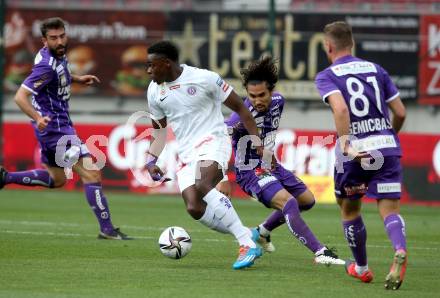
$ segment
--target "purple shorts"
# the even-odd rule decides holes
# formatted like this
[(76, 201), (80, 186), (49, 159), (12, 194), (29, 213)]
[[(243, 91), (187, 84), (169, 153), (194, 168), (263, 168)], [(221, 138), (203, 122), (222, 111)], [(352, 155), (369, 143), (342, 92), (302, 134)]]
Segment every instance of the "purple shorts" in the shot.
[[(51, 129), (47, 129), (41, 133), (38, 129), (34, 128), (35, 134), (41, 149), (41, 162), (50, 166), (63, 168), (72, 166), (72, 162), (86, 156), (91, 156), (86, 147), (76, 134), (76, 132), (73, 127), (62, 127), (62, 131)], [(79, 149), (76, 151), (72, 150), (72, 146)]]
[(257, 199), (268, 208), (271, 208), (271, 201), (277, 192), (285, 188), (292, 196), (297, 197), (306, 191), (307, 189), (306, 185), (291, 172), (278, 164), (275, 169), (270, 172), (257, 176), (254, 171), (243, 171), (237, 174), (237, 183), (240, 185), (241, 189), (251, 196)]
[(345, 162), (343, 165), (344, 173), (337, 173), (335, 168), (334, 180), (335, 184), (335, 194), (337, 198), (361, 199), (364, 195), (369, 198), (380, 199), (400, 199), (401, 194), (402, 176), (402, 169), (399, 156), (384, 156), (384, 162), (381, 168), (377, 170), (364, 170), (359, 162)]

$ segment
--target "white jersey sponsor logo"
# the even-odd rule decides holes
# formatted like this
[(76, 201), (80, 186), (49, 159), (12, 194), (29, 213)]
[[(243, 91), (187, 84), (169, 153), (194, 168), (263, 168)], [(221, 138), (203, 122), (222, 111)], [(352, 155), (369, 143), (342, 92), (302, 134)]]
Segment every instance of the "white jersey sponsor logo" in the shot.
[(395, 139), (393, 135), (380, 135), (378, 136), (372, 136), (362, 139), (353, 140), (352, 139), (351, 144), (355, 150), (360, 151), (368, 151), (381, 149), (388, 148), (396, 148), (397, 146)]
[(262, 179), (258, 180), (258, 184), (260, 187), (264, 187), (266, 185), (271, 182), (277, 181), (277, 180), (274, 176), (270, 175), (266, 175), (268, 176), (264, 176)]
[(337, 76), (342, 76), (350, 74), (372, 73), (376, 73), (378, 71), (377, 70), (374, 64), (370, 62), (364, 61), (353, 61), (348, 63), (340, 64), (331, 67), (332, 72)]
[(388, 193), (401, 192), (401, 183), (378, 183), (377, 186), (377, 192), (380, 193)]

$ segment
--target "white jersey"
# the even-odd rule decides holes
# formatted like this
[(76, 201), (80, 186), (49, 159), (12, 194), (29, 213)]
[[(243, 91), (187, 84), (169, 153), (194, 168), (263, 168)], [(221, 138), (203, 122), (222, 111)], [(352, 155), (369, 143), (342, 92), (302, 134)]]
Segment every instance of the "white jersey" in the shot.
[(149, 109), (153, 120), (157, 120), (167, 118), (167, 122), (170, 126), (175, 135), (178, 145), (178, 153), (180, 160), (184, 163), (190, 163), (194, 158), (195, 149), (206, 136), (222, 137), (227, 136), (227, 128), (224, 122), (224, 118), (221, 112), (221, 105), (227, 98), (232, 91), (232, 87), (225, 82), (219, 75), (214, 72), (189, 66), (182, 64), (183, 71), (179, 77), (173, 82), (165, 82), (159, 85), (155, 82), (151, 82), (148, 88), (147, 97)]

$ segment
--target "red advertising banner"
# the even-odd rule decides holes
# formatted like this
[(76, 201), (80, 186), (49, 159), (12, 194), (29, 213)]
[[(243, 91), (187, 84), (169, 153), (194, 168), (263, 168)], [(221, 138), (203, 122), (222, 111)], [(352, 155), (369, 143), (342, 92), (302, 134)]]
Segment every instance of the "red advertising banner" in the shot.
[[(167, 146), (161, 156), (158, 163), (172, 180), (157, 187), (152, 188), (144, 186), (151, 181), (143, 167), (145, 163), (145, 154), (149, 146), (149, 138), (139, 138), (140, 133), (149, 136), (145, 131), (148, 127), (144, 126), (81, 124), (77, 124), (76, 129), (79, 136), (87, 145), (93, 156), (100, 156), (105, 158), (105, 165), (102, 169), (104, 186), (108, 189), (144, 193), (178, 193), (177, 183), (175, 173), (179, 164), (176, 153), (176, 145), (173, 135), (169, 133)], [(277, 159), (288, 169), (296, 172), (304, 181), (315, 195), (318, 202), (331, 203), (335, 202), (332, 177), (333, 173), (335, 137), (333, 132), (295, 130), (289, 129), (282, 129), (277, 133), (276, 150)], [(403, 153), (402, 161), (404, 174), (402, 202), (415, 202), (440, 204), (440, 135), (400, 134)], [(5, 167), (10, 171), (18, 171), (41, 167), (39, 149), (32, 127), (27, 123), (4, 123), (4, 153)], [(81, 182), (75, 173), (64, 188), (69, 189), (82, 189)], [(246, 197), (234, 184), (234, 195), (241, 197)], [(235, 176), (230, 173), (231, 181)], [(18, 137), (17, 131), (21, 132)]]
[(145, 69), (145, 63), (147, 56), (147, 46), (152, 42), (163, 38), (166, 25), (166, 15), (161, 12), (138, 12), (134, 11), (121, 13), (120, 11), (62, 10), (8, 9), (6, 14), (5, 27), (5, 48), (6, 58), (4, 87), (7, 92), (15, 92), (25, 78), (30, 72), (34, 63), (34, 57), (36, 53), (43, 45), (41, 38), (40, 25), (43, 20), (50, 17), (59, 16), (67, 22), (68, 48), (67, 55), (72, 73), (79, 75), (86, 74), (95, 74), (101, 78), (102, 83), (96, 86), (85, 86), (78, 84), (72, 84), (72, 93), (84, 95), (119, 95), (124, 97), (143, 96), (149, 81)]
[(421, 16), (420, 37), (420, 48), (419, 71), (419, 102), (423, 104), (440, 105), (440, 15), (426, 15)]

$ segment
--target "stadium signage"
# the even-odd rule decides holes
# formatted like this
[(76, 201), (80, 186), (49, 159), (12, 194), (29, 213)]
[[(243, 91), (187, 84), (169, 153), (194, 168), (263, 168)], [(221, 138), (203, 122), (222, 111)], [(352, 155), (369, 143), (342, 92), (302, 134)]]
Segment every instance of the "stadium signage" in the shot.
[[(266, 51), (269, 34), (265, 32), (256, 41), (252, 34), (252, 30), (265, 30), (268, 25), (266, 19), (251, 19), (250, 16), (246, 16), (243, 21), (246, 25), (248, 31), (243, 31), (240, 25), (241, 21), (239, 16), (230, 16), (222, 20), (222, 26), (219, 26), (219, 18), (217, 14), (211, 14), (209, 20), (209, 69), (219, 73), (222, 76), (226, 76), (232, 73), (236, 77), (240, 77), (240, 70), (246, 62), (253, 59)], [(280, 67), (286, 79), (297, 80), (306, 76), (309, 80), (313, 80), (317, 72), (317, 66), (318, 52), (323, 42), (323, 34), (317, 32), (312, 34), (307, 41), (308, 52), (306, 57), (299, 59), (295, 62), (295, 50), (296, 48), (295, 43), (304, 40), (304, 33), (294, 30), (294, 17), (291, 15), (285, 15), (282, 20), (278, 19), (278, 27), (283, 27), (283, 31), (278, 36), (282, 38), (283, 42), (278, 37), (274, 41), (274, 56), (280, 57), (283, 62)], [(218, 54), (217, 50), (221, 48), (220, 43), (226, 41), (227, 31), (222, 29), (221, 27), (236, 31), (228, 42), (232, 44), (230, 56), (231, 59), (222, 59), (217, 63)], [(255, 41), (257, 45), (254, 52), (255, 45)], [(231, 24), (238, 24), (232, 27)]]
[[(81, 139), (86, 142), (89, 150), (96, 159), (108, 161), (104, 164), (100, 163), (96, 164), (103, 167), (103, 176), (104, 182), (108, 188), (138, 192), (149, 192), (178, 193), (176, 180), (174, 175), (179, 165), (176, 159), (177, 145), (170, 132), (166, 148), (158, 162), (173, 180), (158, 187), (150, 188), (144, 186), (151, 182), (143, 166), (145, 162), (145, 153), (149, 146), (148, 135), (148, 127), (142, 126), (83, 124), (76, 124), (76, 129)], [(277, 136), (275, 151), (277, 158), (287, 169), (292, 170), (312, 189), (320, 202), (334, 202), (333, 184), (332, 180), (334, 160), (335, 138), (334, 133), (326, 131), (312, 131), (285, 129), (280, 129)], [(404, 155), (402, 160), (404, 179), (402, 186), (403, 194), (403, 202), (414, 201), (440, 202), (438, 195), (440, 191), (440, 135), (424, 135), (402, 133), (400, 139)], [(41, 167), (39, 149), (32, 127), (27, 123), (16, 123), (12, 122), (4, 124), (4, 136), (7, 141), (4, 145), (4, 154), (9, 157), (5, 160), (5, 166), (12, 170), (24, 170)], [(79, 186), (78, 181), (79, 177), (74, 175), (65, 188), (74, 189)], [(246, 196), (235, 187), (237, 196)], [(20, 131), (20, 139), (16, 135), (16, 131)], [(231, 176), (233, 181), (233, 172)]]
[[(143, 97), (148, 80), (145, 73), (146, 51), (148, 44), (165, 36), (175, 42), (180, 48), (182, 63), (212, 69), (220, 74), (242, 94), (239, 72), (251, 59), (255, 59), (266, 53), (269, 40), (267, 13), (184, 12), (178, 11), (166, 13), (161, 12), (117, 11), (105, 10), (98, 14), (94, 11), (9, 9), (6, 18), (6, 84), (8, 91), (14, 92), (24, 76), (32, 66), (31, 58), (41, 45), (38, 26), (41, 20), (49, 16), (58, 15), (68, 21), (70, 40), (69, 60), (76, 71), (91, 71), (97, 73), (103, 83), (95, 88), (72, 88), (72, 94), (98, 95), (102, 96), (113, 95)], [(403, 15), (316, 14), (282, 13), (275, 17), (276, 34), (273, 39), (273, 54), (279, 59), (280, 79), (277, 87), (288, 99), (307, 100), (320, 100), (314, 84), (314, 76), (329, 65), (322, 48), (323, 40), (322, 29), (326, 23), (337, 20), (344, 20), (352, 24), (357, 42), (355, 51), (358, 56), (381, 64), (390, 74), (405, 100), (415, 100), (418, 95), (418, 84), (417, 67), (419, 59), (419, 16)], [(420, 71), (428, 72), (423, 91), (429, 86), (437, 87), (435, 80), (440, 72), (435, 72), (436, 61), (429, 58)], [(439, 21), (433, 17), (429, 26), (421, 27), (421, 43), (428, 34), (432, 44), (438, 38), (437, 30), (429, 29)], [(427, 50), (423, 48), (420, 53), (421, 58)]]
[(100, 78), (102, 83), (96, 86), (83, 86), (73, 83), (71, 92), (75, 95), (99, 96), (118, 95), (125, 97), (144, 96), (145, 88), (149, 81), (145, 68), (148, 41), (162, 38), (165, 33), (166, 16), (162, 13), (156, 13), (137, 11), (126, 12), (105, 10), (98, 13), (92, 10), (43, 10), (11, 8), (7, 10), (5, 22), (6, 43), (5, 50), (6, 61), (5, 82), (6, 91), (14, 93), (32, 69), (35, 54), (41, 47), (41, 35), (39, 27), (43, 19), (57, 15), (67, 21), (66, 29), (69, 39), (69, 48), (67, 55), (72, 72), (79, 75), (87, 73), (94, 73)]
[[(147, 38), (147, 28), (143, 26), (132, 26), (125, 24), (122, 22), (115, 22), (111, 24), (102, 23), (96, 24), (80, 24), (68, 23), (66, 30), (70, 39), (76, 39), (81, 42), (86, 42), (93, 39), (104, 40), (112, 40), (116, 39), (125, 40), (136, 40), (141, 41)], [(32, 33), (34, 38), (39, 38), (41, 35), (40, 28), (41, 20), (35, 20), (32, 24)]]
[[(414, 66), (417, 65), (419, 44), (418, 33), (419, 16), (380, 16), (347, 15), (329, 14), (282, 14), (276, 15), (275, 24), (276, 34), (273, 39), (273, 52), (275, 57), (279, 59), (280, 80), (276, 88), (289, 99), (312, 100), (320, 100), (314, 84), (316, 73), (329, 66), (323, 48), (323, 38), (322, 29), (326, 23), (337, 20), (345, 20), (353, 23), (357, 42), (355, 51), (358, 56), (379, 63), (385, 67), (399, 88), (402, 96), (405, 100), (417, 98), (417, 71)], [(249, 60), (255, 59), (267, 53), (267, 46), (269, 39), (267, 13), (176, 13), (169, 14), (173, 22), (167, 22), (167, 30), (171, 39), (177, 43), (182, 53), (182, 62), (214, 70), (220, 74), (240, 92), (244, 94), (239, 77), (240, 68), (246, 67)]]
[(436, 15), (430, 15), (426, 16), (422, 16), (421, 25), (421, 38), (420, 61), (419, 65), (420, 83), (420, 91), (419, 89), (420, 97), (419, 102), (423, 104), (429, 104), (440, 105), (440, 16)]

